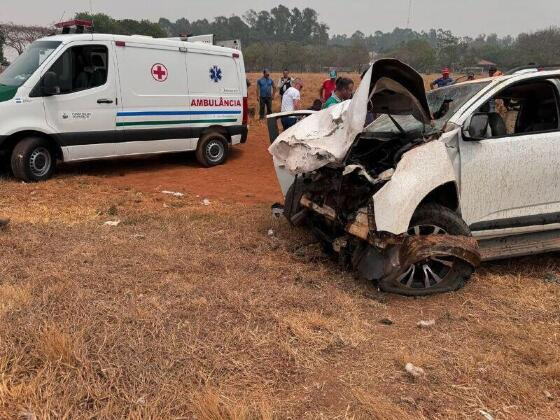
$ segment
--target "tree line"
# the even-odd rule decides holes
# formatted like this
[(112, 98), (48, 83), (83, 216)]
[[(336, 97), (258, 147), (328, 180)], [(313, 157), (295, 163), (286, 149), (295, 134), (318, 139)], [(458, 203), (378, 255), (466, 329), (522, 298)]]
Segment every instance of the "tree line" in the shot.
[(474, 65), (482, 59), (495, 63), (502, 68), (507, 69), (531, 63), (535, 63), (539, 65), (553, 65), (560, 64), (560, 27), (551, 27), (531, 33), (523, 33), (515, 37), (510, 36), (500, 37), (495, 34), (486, 35), (482, 34), (476, 37), (460, 37), (455, 35), (450, 31), (441, 29), (418, 32), (408, 29), (397, 28), (390, 32), (384, 33), (379, 31), (371, 35), (367, 36), (358, 31), (350, 37), (344, 35), (335, 36), (329, 41), (335, 45), (349, 45), (357, 39), (366, 44), (368, 50), (375, 51), (378, 56), (399, 58), (421, 71), (426, 72), (434, 71), (446, 66), (456, 70), (460, 70)]
[(5, 38), (4, 34), (0, 31), (0, 67), (5, 66), (9, 63), (8, 62), (4, 55), (3, 47), (5, 44)]
[[(455, 72), (474, 65), (481, 59), (493, 62), (506, 69), (532, 62), (541, 65), (560, 64), (560, 28), (553, 27), (530, 33), (523, 33), (516, 37), (508, 36), (500, 37), (495, 34), (466, 37), (458, 36), (447, 30), (439, 29), (418, 32), (410, 29), (395, 28), (392, 32), (378, 31), (368, 35), (358, 31), (351, 35), (335, 35), (329, 38), (329, 27), (319, 19), (318, 13), (310, 8), (288, 8), (281, 5), (268, 10), (250, 10), (242, 16), (220, 16), (210, 20), (206, 19), (190, 20), (184, 17), (172, 21), (161, 17), (157, 23), (148, 20), (116, 19), (105, 14), (77, 13), (76, 18), (93, 20), (97, 32), (130, 35), (134, 34), (158, 37), (177, 37), (183, 35), (214, 34), (217, 40), (240, 39), (242, 44), (247, 70), (261, 70), (264, 66), (276, 71), (287, 67), (295, 71), (322, 71), (332, 67), (359, 71), (364, 69), (373, 57), (397, 57), (423, 72), (437, 71), (442, 67), (451, 67)], [(6, 43), (20, 51), (19, 41), (27, 42), (34, 33), (24, 32), (6, 32), (0, 24), (0, 46)], [(0, 64), (4, 60), (0, 47)]]
[(217, 17), (212, 20), (204, 19), (190, 21), (186, 18), (180, 18), (174, 21), (161, 17), (158, 22), (123, 20), (117, 20), (103, 14), (78, 13), (75, 18), (93, 20), (97, 31), (127, 35), (134, 34), (150, 35), (156, 37), (177, 37), (183, 35), (191, 35), (214, 34), (217, 40), (239, 39), (243, 47), (246, 66), (248, 70), (258, 70), (267, 67), (273, 70), (278, 70), (288, 67), (295, 71), (317, 71), (332, 67), (343, 67), (358, 71), (369, 64), (370, 54), (364, 42), (357, 42), (350, 45), (329, 45), (328, 25), (319, 21), (318, 13), (310, 8), (301, 9), (297, 8), (290, 9), (281, 5), (270, 10), (250, 10), (242, 16)]

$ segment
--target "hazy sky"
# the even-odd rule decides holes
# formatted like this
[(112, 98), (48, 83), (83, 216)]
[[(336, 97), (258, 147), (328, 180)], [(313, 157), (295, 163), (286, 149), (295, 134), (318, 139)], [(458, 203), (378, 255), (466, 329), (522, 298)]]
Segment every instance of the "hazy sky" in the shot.
[[(153, 20), (164, 17), (174, 20), (180, 17), (186, 17), (190, 20), (201, 18), (210, 18), (219, 15), (241, 14), (252, 8), (257, 10), (268, 9), (282, 3), (288, 7), (311, 7), (319, 12), (320, 20), (326, 22), (331, 28), (331, 33), (352, 33), (358, 29), (367, 34), (380, 30), (385, 31), (392, 30), (395, 26), (406, 27), (409, 0), (212, 0), (31, 0), (1, 0), (0, 21), (46, 25), (58, 21), (63, 14), (67, 18), (77, 11), (90, 10), (90, 2), (95, 12), (103, 12), (118, 18), (147, 18)], [(495, 32), (501, 35), (530, 31), (558, 24), (560, 15), (560, 0), (412, 0), (414, 4), (411, 27), (417, 30), (441, 27), (452, 31), (459, 35), (472, 35)]]

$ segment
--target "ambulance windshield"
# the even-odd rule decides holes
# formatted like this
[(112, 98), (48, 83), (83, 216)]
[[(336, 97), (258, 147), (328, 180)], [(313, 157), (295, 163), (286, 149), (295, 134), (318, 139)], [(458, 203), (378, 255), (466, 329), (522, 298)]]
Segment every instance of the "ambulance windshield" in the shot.
[(0, 85), (16, 87), (23, 85), (49, 56), (58, 48), (61, 43), (60, 41), (36, 41), (29, 46), (0, 76)]

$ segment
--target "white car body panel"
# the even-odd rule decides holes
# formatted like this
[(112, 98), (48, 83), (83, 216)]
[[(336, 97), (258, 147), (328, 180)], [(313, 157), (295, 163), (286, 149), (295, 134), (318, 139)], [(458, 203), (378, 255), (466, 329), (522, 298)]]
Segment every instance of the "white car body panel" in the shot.
[[(560, 131), (553, 131), (545, 133), (520, 134), (477, 141), (465, 141), (462, 137), (459, 142), (460, 168), (460, 206), (463, 219), (470, 225), (477, 223), (503, 219), (509, 219), (542, 214), (560, 212), (560, 185), (549, 181), (560, 176), (560, 160), (557, 155), (557, 145), (560, 140)], [(558, 78), (560, 75), (558, 71), (522, 73), (511, 76), (498, 77), (485, 89), (480, 92), (453, 115), (448, 124), (467, 126), (473, 112), (505, 88), (523, 81)], [(514, 184), (516, 193), (511, 193)]]
[(274, 165), (277, 178), (279, 184), (283, 195), (285, 197), (290, 187), (293, 183), (296, 177), (288, 170), (284, 166), (279, 164), (274, 160)]
[[(470, 225), (479, 222), (492, 220), (505, 219), (556, 212), (560, 212), (560, 183), (552, 181), (560, 178), (560, 160), (557, 153), (560, 136), (559, 132), (532, 134), (501, 138), (488, 139), (481, 141), (460, 141), (461, 171), (461, 209), (464, 220)], [(515, 193), (511, 190), (514, 185)]]
[(422, 200), (432, 191), (438, 187), (450, 182), (455, 182), (455, 172), (444, 143), (440, 140), (436, 140), (417, 147), (404, 154), (396, 169), (390, 181), (385, 184), (374, 196), (375, 219), (377, 230), (392, 233), (398, 235), (407, 231), (413, 214)]
[(99, 144), (87, 145), (65, 146), (62, 147), (63, 161), (67, 162), (71, 162), (92, 160), (117, 157), (118, 156), (116, 146), (112, 143), (103, 143)]
[(333, 163), (343, 159), (354, 138), (360, 132), (355, 132), (345, 124), (349, 110), (351, 102), (347, 101), (309, 116), (282, 133), (269, 149), (275, 160), (275, 164), (287, 170), (294, 175), (313, 171), (329, 163)]
[[(234, 135), (232, 136), (231, 137), (231, 145), (235, 145), (240, 144), (242, 139), (242, 135)], [(195, 148), (191, 149), (194, 150), (194, 149)]]
[[(90, 144), (73, 146), (69, 143), (66, 148), (67, 152), (64, 157), (68, 161), (91, 159), (118, 155), (117, 143), (108, 143), (104, 142), (106, 132), (116, 136), (116, 122), (118, 90), (118, 73), (113, 44), (109, 41), (95, 41), (90, 44), (107, 47), (108, 53), (107, 82), (101, 86), (76, 92), (41, 98), (44, 102), (46, 122), (51, 128), (51, 132), (60, 134), (89, 132), (100, 133), (99, 137), (91, 136), (89, 140)], [(68, 49), (85, 45), (78, 42), (70, 42), (65, 44), (65, 48), (61, 50), (60, 54), (64, 54)], [(102, 104), (98, 103), (98, 99), (106, 99), (113, 103)], [(45, 67), (41, 76), (51, 68)]]

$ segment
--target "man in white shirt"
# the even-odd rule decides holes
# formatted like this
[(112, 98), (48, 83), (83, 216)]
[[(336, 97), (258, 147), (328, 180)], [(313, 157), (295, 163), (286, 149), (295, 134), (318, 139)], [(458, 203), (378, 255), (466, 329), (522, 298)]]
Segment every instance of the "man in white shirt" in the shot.
[[(303, 85), (302, 80), (298, 78), (293, 81), (292, 86), (285, 92), (282, 98), (282, 103), (281, 112), (292, 112), (300, 109), (301, 105), (301, 92)], [(297, 118), (293, 117), (282, 117), (282, 124), (285, 130), (297, 123)]]
[(282, 77), (279, 80), (277, 85), (279, 93), (281, 99), (284, 94), (292, 85), (294, 81), (294, 79), (289, 75), (289, 71), (288, 69), (284, 69)]

